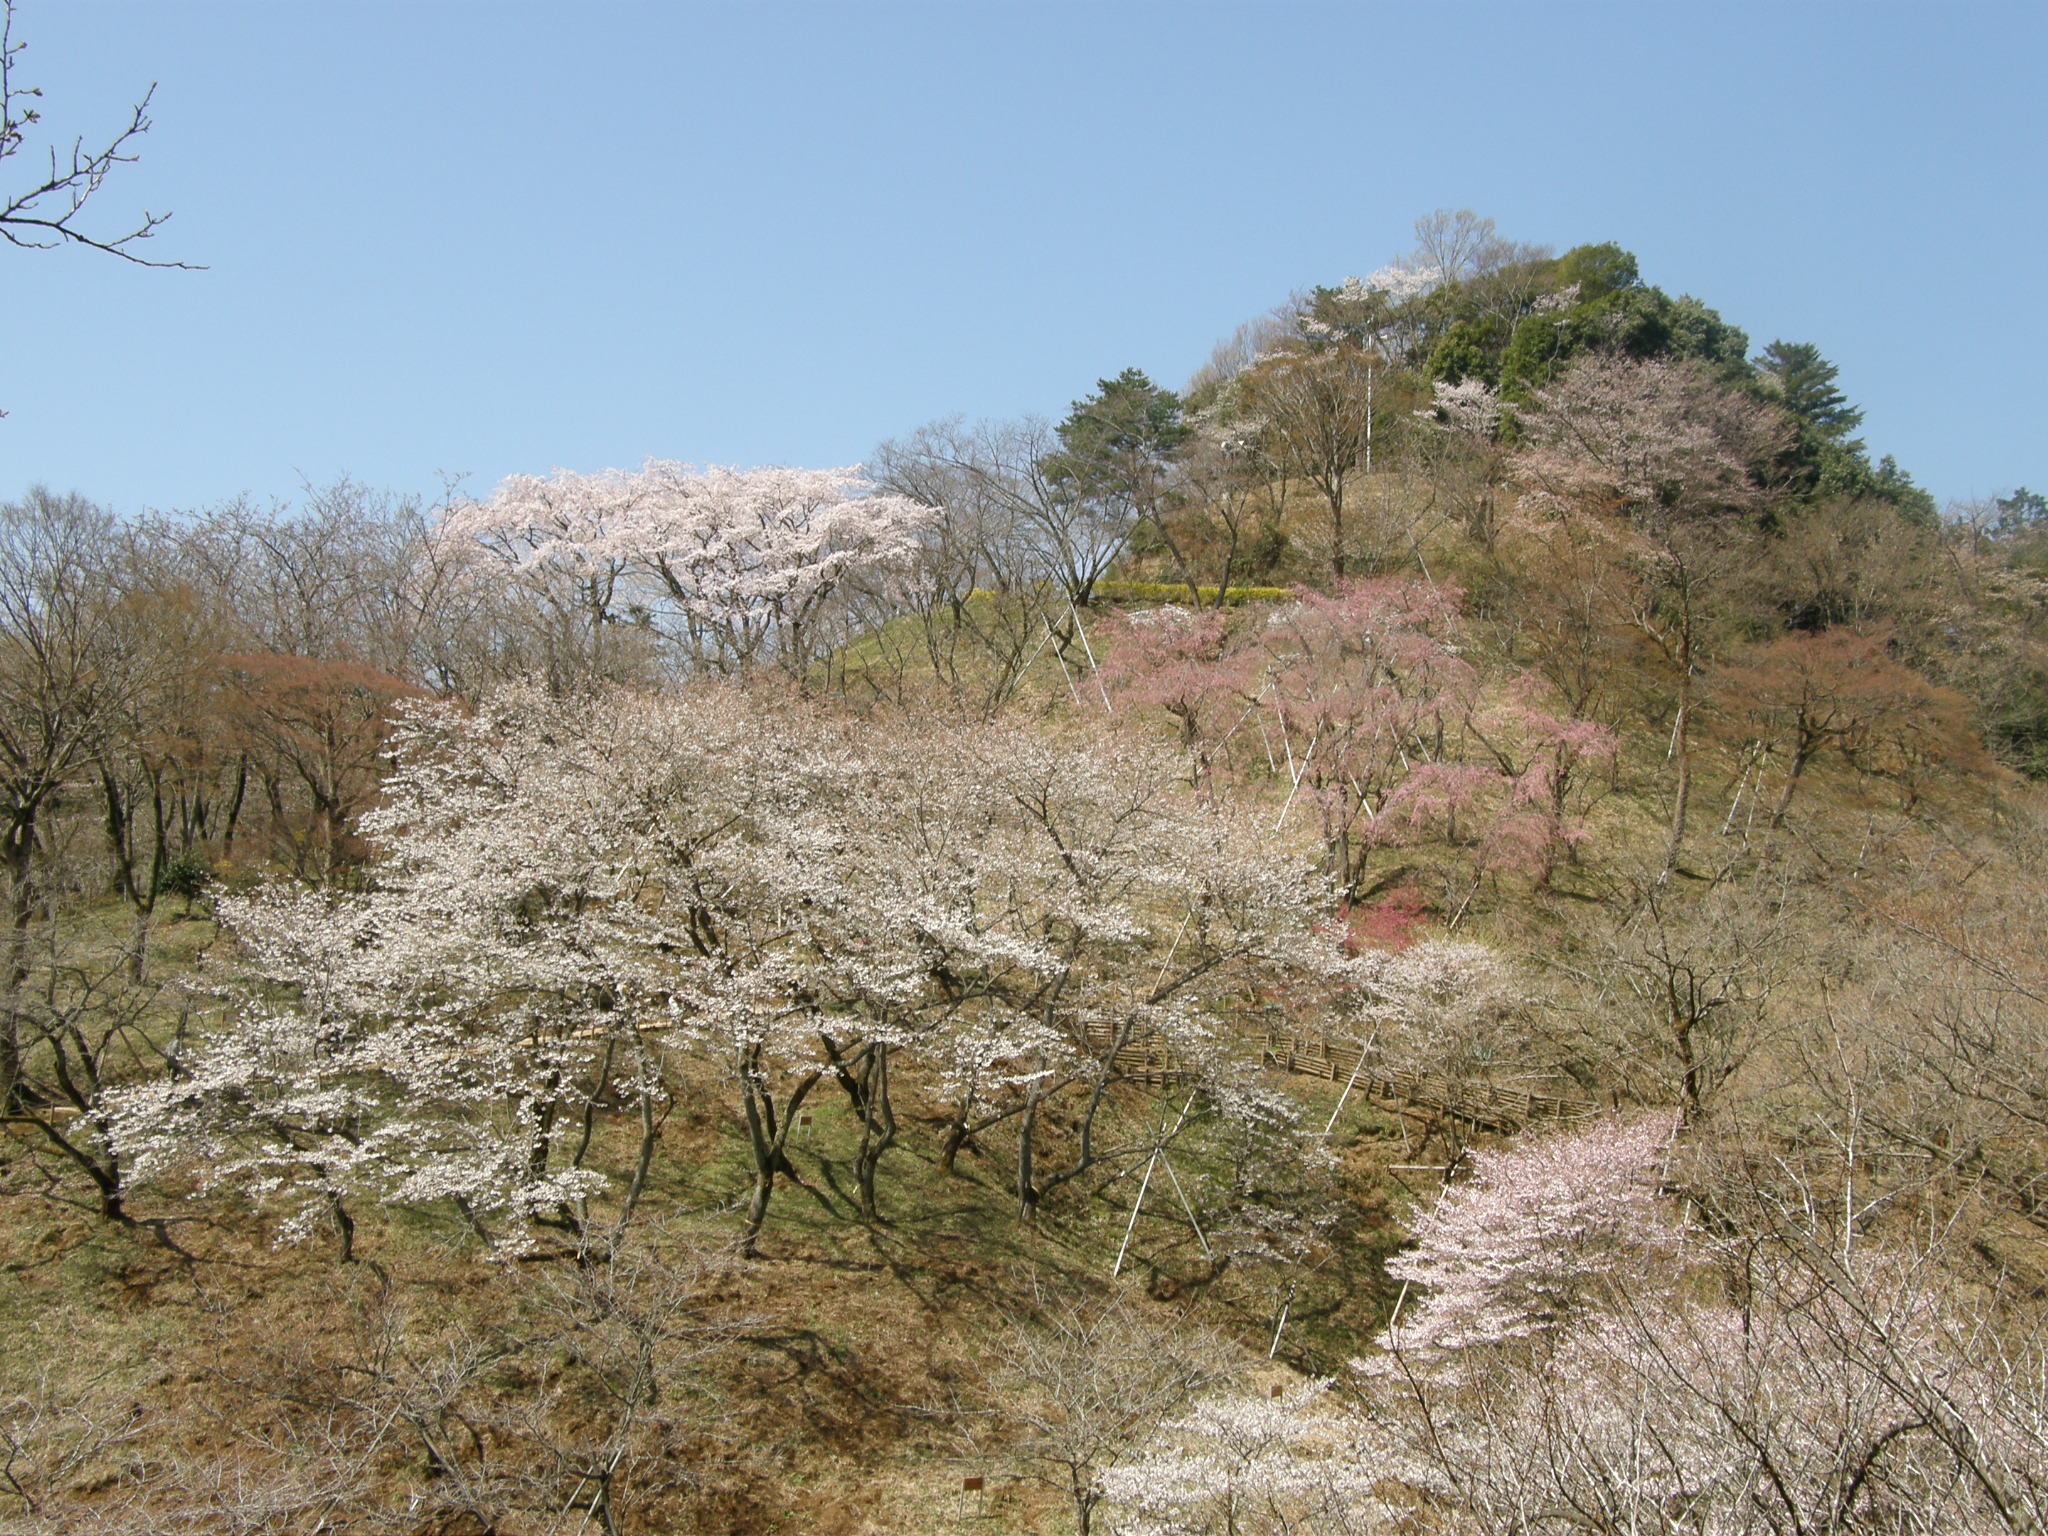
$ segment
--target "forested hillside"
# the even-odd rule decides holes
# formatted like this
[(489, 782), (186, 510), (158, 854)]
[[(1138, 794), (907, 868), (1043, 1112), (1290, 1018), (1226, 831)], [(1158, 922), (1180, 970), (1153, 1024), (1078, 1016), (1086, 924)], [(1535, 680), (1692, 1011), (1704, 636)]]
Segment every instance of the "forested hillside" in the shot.
[(1870, 444), (1838, 372), (1812, 344), (1753, 340), (1699, 299), (1663, 293), (1618, 246), (1522, 247), (1469, 213), (1435, 214), (1395, 265), (1310, 289), (1243, 326), (1179, 392), (1133, 368), (1095, 384), (1059, 422), (935, 422), (880, 445), (865, 468), (557, 470), (428, 507), (359, 487), (126, 520), (45, 488), (0, 507), (0, 805), (10, 906), (0, 1027), (0, 1529), (25, 1532), (1460, 1532), (2041, 1532), (2048, 1519), (2048, 599), (2048, 501), (2030, 491), (1945, 510)]

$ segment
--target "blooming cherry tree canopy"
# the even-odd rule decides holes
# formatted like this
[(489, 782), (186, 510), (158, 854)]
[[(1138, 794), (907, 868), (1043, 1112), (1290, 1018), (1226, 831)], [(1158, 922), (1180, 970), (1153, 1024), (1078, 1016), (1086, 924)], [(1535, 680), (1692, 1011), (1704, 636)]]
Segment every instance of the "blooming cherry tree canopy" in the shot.
[(1675, 1116), (1662, 1114), (1604, 1123), (1585, 1131), (1525, 1140), (1504, 1150), (1475, 1152), (1471, 1182), (1451, 1187), (1415, 1227), (1416, 1246), (1387, 1265), (1390, 1276), (1427, 1289), (1427, 1299), (1381, 1337), (1388, 1348), (1425, 1354), (1499, 1342), (1552, 1327), (1569, 1314), (1576, 1295), (1591, 1279), (1611, 1271), (1622, 1252), (1658, 1240), (1664, 1229), (1655, 1210), (1652, 1175), (1675, 1129)]
[(441, 539), (482, 553), (481, 568), (515, 580), (602, 584), (608, 597), (602, 622), (630, 622), (642, 617), (660, 630), (684, 664), (729, 672), (768, 658), (800, 668), (822, 643), (831, 600), (849, 580), (903, 578), (938, 513), (909, 497), (876, 493), (856, 469), (704, 468), (651, 459), (638, 470), (511, 476), (486, 500), (456, 507), (441, 524)]

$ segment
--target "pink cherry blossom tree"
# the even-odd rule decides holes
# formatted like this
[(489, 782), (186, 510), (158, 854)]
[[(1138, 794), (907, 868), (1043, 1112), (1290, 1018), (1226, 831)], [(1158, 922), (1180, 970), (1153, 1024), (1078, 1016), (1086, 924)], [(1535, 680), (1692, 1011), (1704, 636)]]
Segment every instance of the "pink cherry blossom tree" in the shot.
[[(1106, 672), (1127, 699), (1168, 709), (1180, 722), (1199, 775), (1285, 777), (1281, 823), (1300, 806), (1320, 822), (1328, 869), (1348, 895), (1356, 895), (1372, 847), (1416, 832), (1423, 824), (1412, 807), (1382, 828), (1382, 813), (1411, 776), (1462, 776), (1465, 767), (1445, 760), (1456, 748), (1457, 726), (1475, 699), (1478, 677), (1456, 646), (1457, 594), (1420, 582), (1389, 578), (1350, 584), (1334, 596), (1301, 591), (1294, 602), (1227, 630), (1219, 617), (1156, 616), (1128, 623)], [(1475, 792), (1493, 783), (1490, 766), (1471, 773)]]
[(1531, 673), (1515, 680), (1502, 703), (1467, 716), (1467, 730), (1491, 755), (1508, 788), (1507, 800), (1488, 827), (1480, 857), (1485, 867), (1524, 874), (1539, 886), (1546, 885), (1559, 863), (1573, 858), (1592, 835), (1585, 811), (1598, 796), (1596, 775), (1604, 768), (1611, 772), (1619, 757), (1620, 736), (1603, 722), (1556, 712), (1563, 701), (1540, 675)]

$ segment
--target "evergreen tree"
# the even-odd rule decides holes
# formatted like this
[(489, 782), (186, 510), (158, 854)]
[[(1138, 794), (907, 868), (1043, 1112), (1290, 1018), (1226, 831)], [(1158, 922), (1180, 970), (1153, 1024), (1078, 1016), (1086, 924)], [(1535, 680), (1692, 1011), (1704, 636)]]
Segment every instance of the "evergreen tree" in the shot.
[(2022, 486), (2007, 497), (1996, 498), (1993, 503), (1999, 514), (1995, 528), (1997, 533), (2010, 535), (2031, 533), (2048, 526), (2048, 497)]
[(1849, 435), (1863, 420), (1863, 412), (1852, 407), (1836, 384), (1839, 368), (1825, 359), (1814, 344), (1773, 341), (1757, 360), (1757, 367), (1783, 406), (1801, 425), (1802, 433), (1809, 431), (1823, 440), (1860, 450), (1861, 443), (1847, 441)]
[(1169, 472), (1175, 457), (1192, 433), (1180, 395), (1159, 387), (1140, 369), (1128, 368), (1114, 378), (1098, 380), (1097, 392), (1077, 402), (1055, 430), (1060, 447), (1040, 461), (1040, 471), (1050, 483), (1077, 504), (1093, 507), (1104, 524), (1123, 527), (1133, 539), (1133, 552), (1164, 549), (1193, 595), (1197, 586), (1189, 561), (1166, 522), (1172, 501)]
[[(1575, 248), (1551, 264), (1549, 292), (1515, 326), (1499, 362), (1499, 381), (1505, 397), (1524, 404), (1576, 358), (1590, 352), (1618, 353), (1635, 360), (1700, 361), (1731, 382), (1747, 375), (1747, 335), (1690, 295), (1674, 300), (1661, 289), (1642, 283), (1634, 255), (1608, 243)], [(1464, 352), (1447, 353), (1446, 365), (1464, 365)]]
[(1075, 403), (1057, 429), (1062, 449), (1048, 465), (1061, 475), (1084, 480), (1092, 485), (1128, 480), (1140, 464), (1168, 459), (1190, 434), (1179, 395), (1159, 387), (1139, 368), (1127, 368), (1115, 378), (1098, 380), (1097, 392)]

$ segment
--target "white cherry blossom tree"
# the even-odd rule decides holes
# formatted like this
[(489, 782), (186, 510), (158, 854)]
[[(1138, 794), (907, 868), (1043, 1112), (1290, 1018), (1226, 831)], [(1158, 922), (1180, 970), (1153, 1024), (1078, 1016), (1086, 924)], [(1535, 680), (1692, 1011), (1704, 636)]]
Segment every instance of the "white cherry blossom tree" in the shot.
[(908, 574), (937, 512), (910, 497), (879, 493), (855, 469), (725, 468), (650, 460), (637, 471), (510, 476), (490, 498), (451, 509), (441, 528), (442, 540), (477, 552), (479, 569), (533, 592), (597, 647), (606, 628), (649, 626), (667, 642), (678, 666), (728, 673), (772, 660), (798, 675), (832, 642), (832, 603), (848, 580)]
[[(588, 1158), (597, 1117), (621, 1105), (639, 1118), (640, 1144), (617, 1211), (623, 1221), (644, 1186), (664, 1097), (662, 1050), (700, 1050), (732, 1075), (752, 1169), (742, 1245), (757, 1244), (777, 1176), (798, 1177), (789, 1137), (810, 1094), (836, 1082), (860, 1126), (854, 1169), (861, 1215), (879, 1220), (878, 1172), (898, 1133), (890, 1080), (899, 1057), (920, 1059), (959, 1095), (958, 1139), (997, 1116), (1018, 1121), (1017, 1191), (1026, 1218), (1052, 1190), (1147, 1154), (1152, 1144), (1104, 1143), (1097, 1127), (1118, 1086), (1143, 1076), (1125, 1051), (1143, 1037), (1224, 1114), (1279, 1124), (1227, 1046), (1225, 1014), (1265, 978), (1321, 973), (1334, 993), (1349, 962), (1314, 930), (1330, 893), (1312, 869), (1276, 858), (1259, 826), (1189, 795), (1172, 754), (1088, 738), (1061, 747), (1008, 727), (921, 722), (897, 729), (769, 692), (719, 684), (668, 698), (507, 690), (473, 713), (422, 705), (401, 723), (384, 804), (362, 824), (380, 854), (361, 893), (316, 895), (278, 886), (221, 906), (243, 952), (225, 1026), (195, 1051), (187, 1076), (121, 1096), (108, 1124), (141, 1178), (183, 1169), (292, 1210), (287, 1236), (329, 1215), (348, 1232), (350, 1199), (454, 1204), (473, 1225), (504, 1221), (496, 1242), (518, 1245), (535, 1221), (581, 1231), (585, 1205), (609, 1186)], [(1056, 1165), (1040, 1162), (1039, 1108), (1061, 1094), (1080, 1099)]]
[(1379, 1496), (1379, 1486), (1390, 1469), (1369, 1423), (1332, 1395), (1326, 1379), (1206, 1396), (1158, 1433), (1139, 1456), (1105, 1470), (1101, 1479), (1107, 1501), (1122, 1516), (1117, 1529), (1139, 1536), (1280, 1536), (1284, 1533), (1349, 1533), (1386, 1529), (1400, 1519), (1402, 1511)]
[(325, 1213), (352, 1232), (346, 1201), (355, 1196), (412, 1205), (448, 1199), (477, 1227), (497, 1216), (511, 1224), (500, 1240), (520, 1247), (534, 1218), (565, 1223), (607, 1180), (584, 1165), (595, 1102), (613, 1090), (640, 1111), (644, 1140), (628, 1204), (643, 1182), (662, 1085), (643, 1033), (667, 993), (658, 950), (667, 937), (638, 903), (650, 874), (643, 853), (652, 820), (632, 800), (667, 770), (648, 753), (569, 741), (561, 750), (531, 750), (540, 701), (516, 694), (474, 718), (446, 708), (419, 709), (398, 732), (385, 806), (365, 818), (363, 831), (383, 848), (373, 888), (359, 893), (312, 893), (281, 885), (220, 903), (242, 953), (240, 973), (223, 981), (231, 1019), (193, 1055), (188, 1076), (138, 1089), (115, 1102), (108, 1125), (143, 1177), (182, 1167), (293, 1210), (284, 1235), (301, 1236)]

